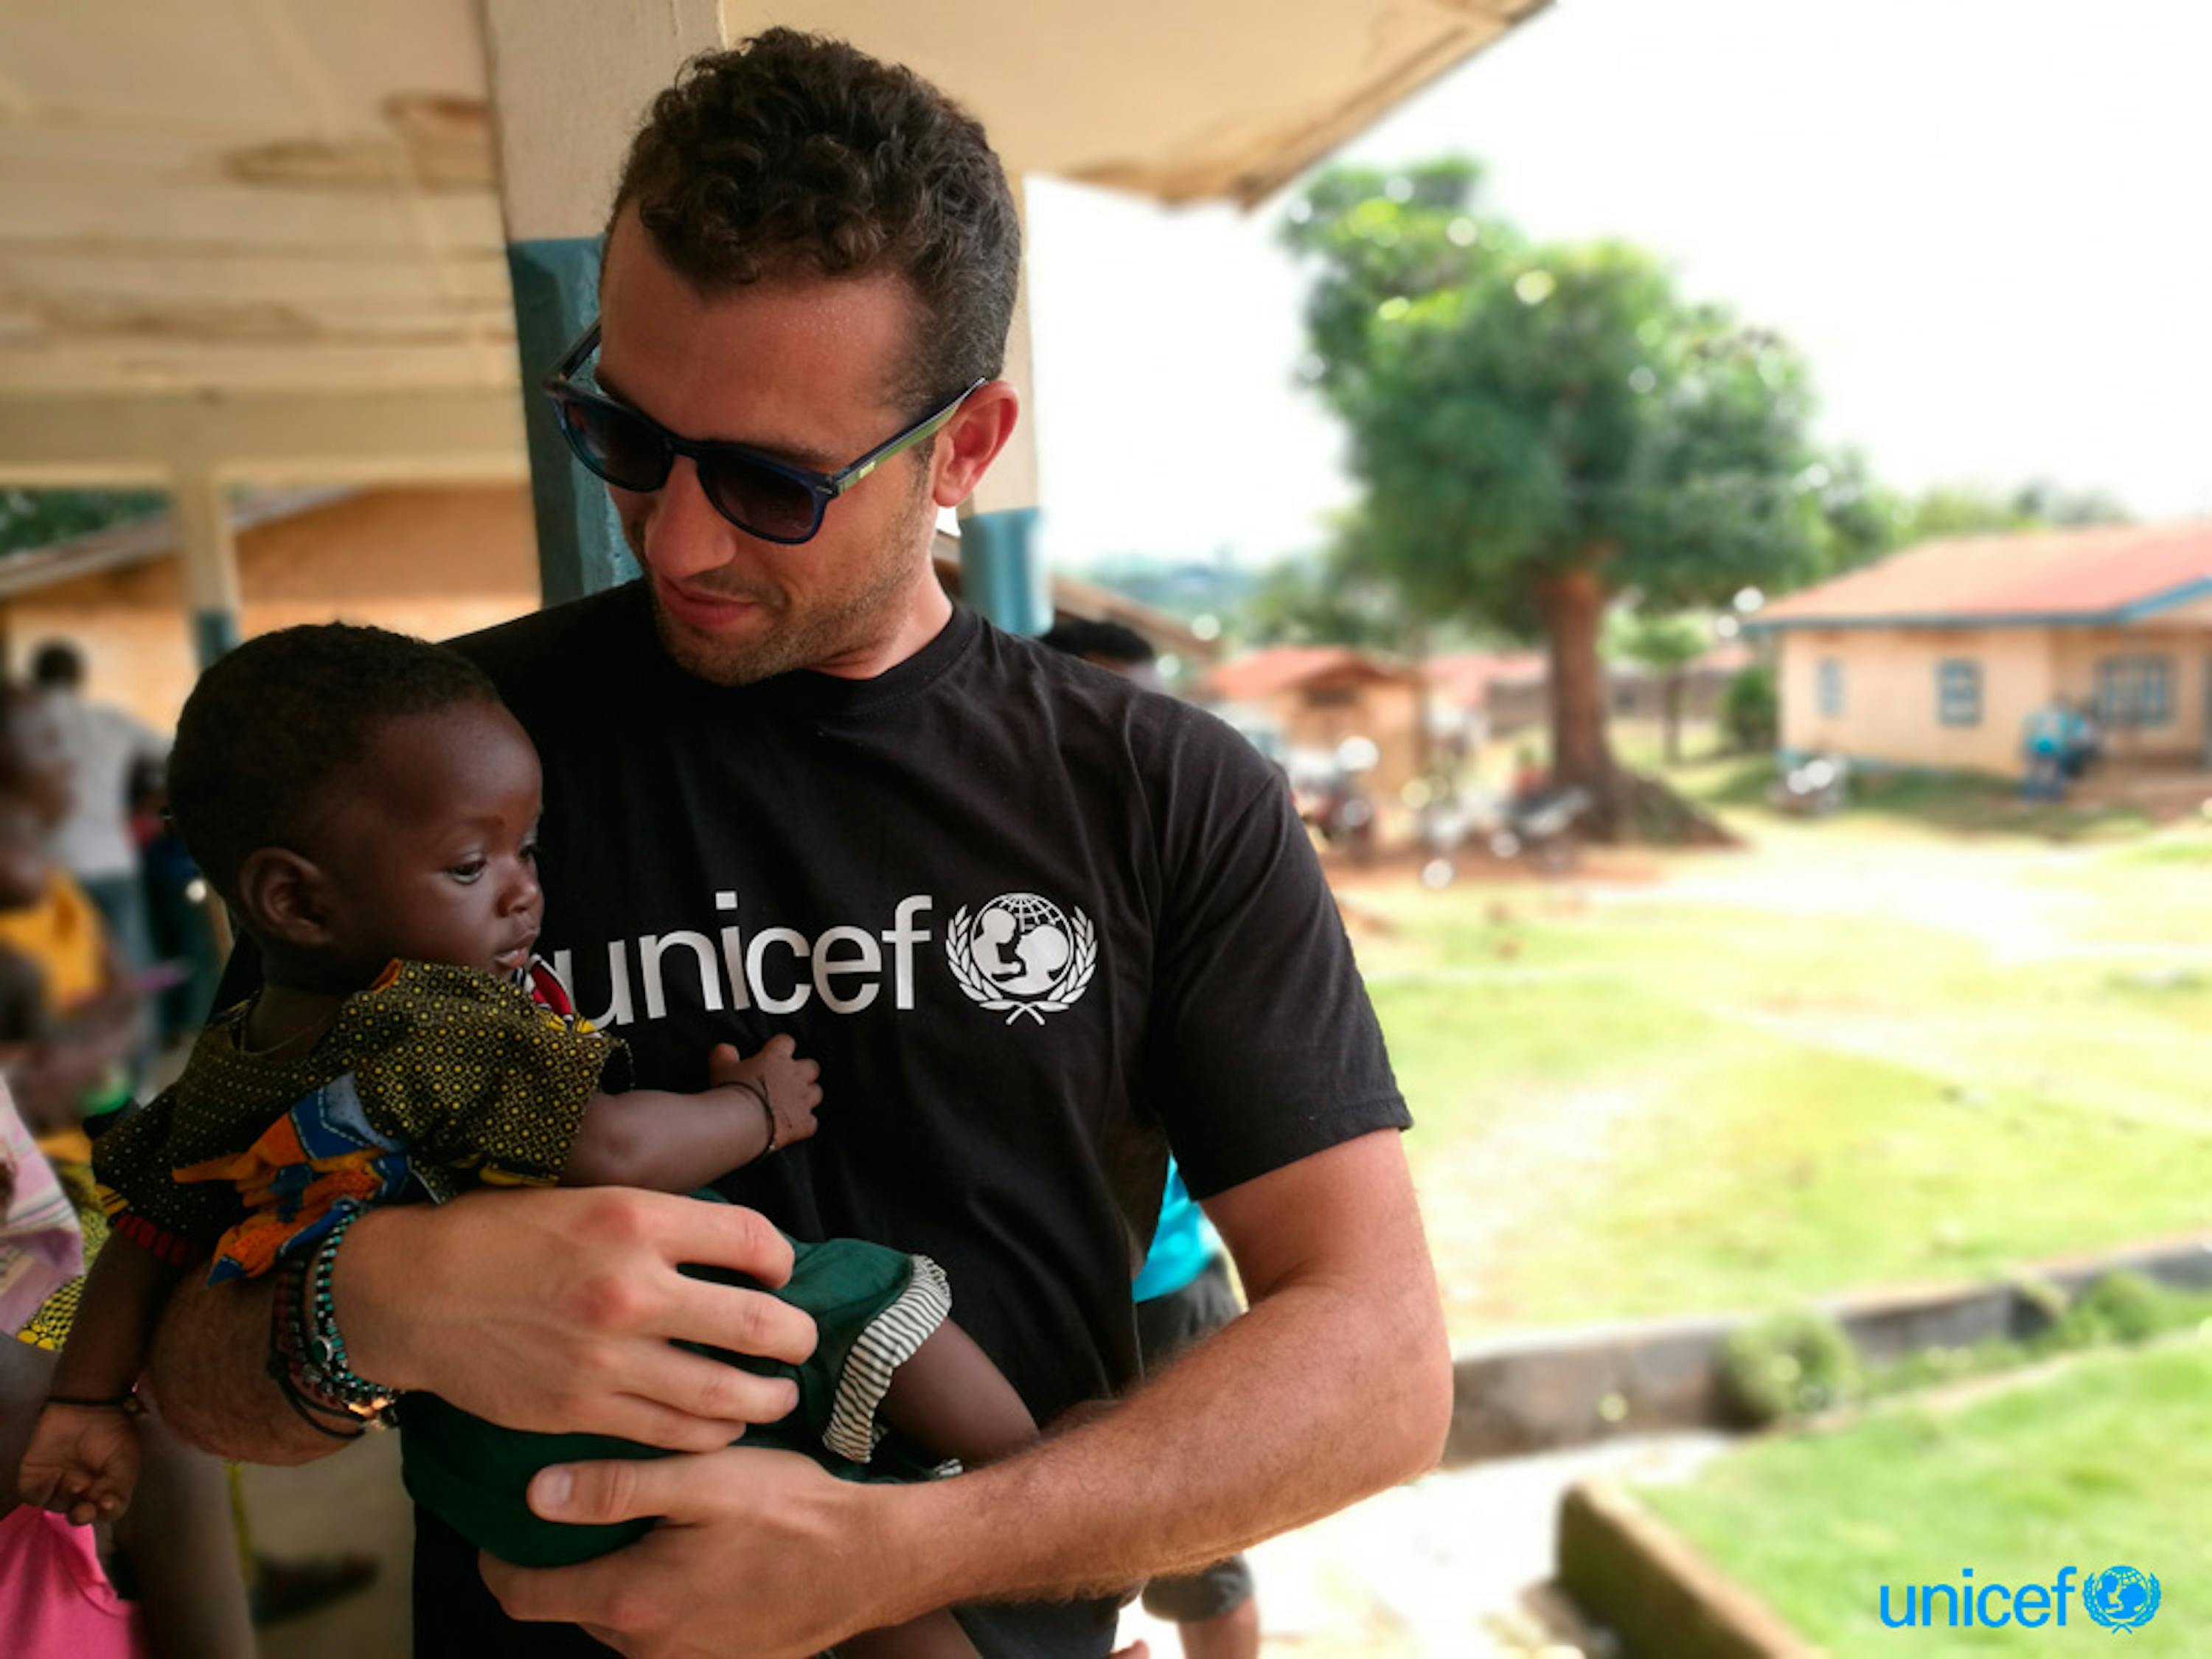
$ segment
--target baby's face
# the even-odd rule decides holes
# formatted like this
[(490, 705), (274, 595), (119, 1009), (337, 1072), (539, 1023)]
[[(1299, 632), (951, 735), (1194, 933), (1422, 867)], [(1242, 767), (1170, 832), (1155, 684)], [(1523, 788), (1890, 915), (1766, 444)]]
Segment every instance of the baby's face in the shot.
[(496, 703), (476, 702), (392, 721), (380, 732), (357, 779), (315, 826), (313, 858), (329, 878), (330, 927), (337, 955), (371, 970), (394, 957), (507, 973), (526, 963), (540, 928), (544, 902), (536, 872), (536, 835), (541, 804), (541, 771), (532, 744), (509, 712)]

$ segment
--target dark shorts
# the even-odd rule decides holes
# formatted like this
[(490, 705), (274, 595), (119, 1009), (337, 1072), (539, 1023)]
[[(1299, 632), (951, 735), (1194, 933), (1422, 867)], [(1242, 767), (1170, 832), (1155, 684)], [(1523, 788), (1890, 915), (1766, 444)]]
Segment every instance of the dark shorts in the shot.
[[(1191, 1284), (1176, 1291), (1137, 1304), (1136, 1314), (1140, 1356), (1146, 1372), (1165, 1364), (1178, 1351), (1227, 1324), (1239, 1312), (1224, 1261), (1217, 1256)], [(1241, 1553), (1191, 1576), (1152, 1579), (1143, 1590), (1143, 1606), (1155, 1617), (1180, 1624), (1202, 1622), (1232, 1613), (1252, 1598), (1254, 1585), (1249, 1565)]]

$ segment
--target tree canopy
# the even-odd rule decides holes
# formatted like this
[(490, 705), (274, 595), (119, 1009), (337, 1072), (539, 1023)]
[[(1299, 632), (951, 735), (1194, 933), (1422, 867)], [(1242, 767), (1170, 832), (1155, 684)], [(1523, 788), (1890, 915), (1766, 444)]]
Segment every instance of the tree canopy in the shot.
[(1601, 831), (1613, 822), (1618, 781), (1607, 743), (1599, 634), (1608, 602), (1632, 589), (1654, 613), (1718, 604), (1745, 586), (1784, 589), (1815, 572), (1825, 520), (1823, 469), (1805, 432), (1811, 402), (1805, 366), (1782, 338), (1680, 293), (1670, 272), (1650, 255), (1617, 241), (1542, 245), (1480, 206), (1480, 168), (1449, 159), (1395, 173), (1341, 167), (1321, 173), (1289, 211), (1283, 239), (1314, 267), (1304, 374), (1349, 428), (1352, 471), (1364, 489), (1340, 542), (1349, 568), (1385, 574), (1418, 610), (1550, 640), (1554, 775), (1594, 793)]
[(1450, 160), (1396, 173), (1341, 167), (1322, 173), (1291, 210), (1284, 239), (1316, 265), (1304, 374), (1351, 430), (1352, 471), (1367, 489), (1346, 538), (1361, 566), (1388, 571), (1427, 603), (1531, 633), (1539, 625), (1538, 582), (1571, 571), (1597, 573), (1608, 591), (1635, 587), (1657, 610), (1716, 603), (1745, 585), (1784, 587), (1812, 568), (1820, 504), (1805, 424), (1810, 401), (1802, 362), (1776, 335), (1742, 325), (1721, 307), (1688, 302), (1652, 257), (1618, 242), (1540, 246), (1478, 207), (1480, 169)]

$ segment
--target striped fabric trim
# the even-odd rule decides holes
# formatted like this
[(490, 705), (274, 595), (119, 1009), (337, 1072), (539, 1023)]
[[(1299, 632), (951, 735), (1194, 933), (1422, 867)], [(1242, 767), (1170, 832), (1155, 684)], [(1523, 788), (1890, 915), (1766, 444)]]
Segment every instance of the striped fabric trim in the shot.
[(865, 1328), (848, 1352), (823, 1442), (830, 1452), (852, 1462), (866, 1464), (885, 1431), (875, 1416), (896, 1368), (908, 1359), (950, 1316), (952, 1303), (949, 1282), (942, 1269), (931, 1258), (917, 1254), (911, 1257), (912, 1267), (907, 1288)]

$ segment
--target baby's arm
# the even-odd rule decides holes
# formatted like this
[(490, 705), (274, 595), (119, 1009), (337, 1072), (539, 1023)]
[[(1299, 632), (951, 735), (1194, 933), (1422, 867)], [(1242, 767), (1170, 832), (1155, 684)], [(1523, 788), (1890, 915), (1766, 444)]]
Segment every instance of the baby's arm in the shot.
[(754, 1056), (741, 1061), (730, 1045), (719, 1045), (709, 1058), (714, 1086), (695, 1096), (649, 1090), (595, 1095), (587, 1103), (561, 1179), (563, 1185), (630, 1187), (678, 1193), (702, 1186), (760, 1157), (770, 1147), (769, 1121), (774, 1115), (775, 1148), (812, 1136), (821, 1095), (817, 1063), (796, 1059), (792, 1038), (778, 1035)]
[(152, 1328), (181, 1270), (126, 1237), (115, 1235), (100, 1249), (88, 1275), (82, 1300), (18, 1477), (23, 1500), (67, 1516), (75, 1525), (116, 1516), (128, 1505), (137, 1481), (140, 1448), (126, 1406), (145, 1363)]

